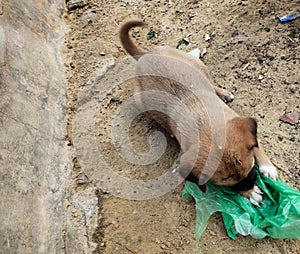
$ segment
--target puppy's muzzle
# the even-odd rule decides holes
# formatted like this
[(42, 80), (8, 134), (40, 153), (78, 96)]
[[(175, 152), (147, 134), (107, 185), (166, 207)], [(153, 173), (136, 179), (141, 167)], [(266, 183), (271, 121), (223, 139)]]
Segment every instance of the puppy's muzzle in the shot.
[(255, 183), (257, 179), (257, 174), (255, 168), (253, 168), (248, 175), (249, 176), (238, 183), (232, 186), (231, 185), (231, 189), (235, 190), (236, 191), (245, 191), (249, 190), (253, 188)]

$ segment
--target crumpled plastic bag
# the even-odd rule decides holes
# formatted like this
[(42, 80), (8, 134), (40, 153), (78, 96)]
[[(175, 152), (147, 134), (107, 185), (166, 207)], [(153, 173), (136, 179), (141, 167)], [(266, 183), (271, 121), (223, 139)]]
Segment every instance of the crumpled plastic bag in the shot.
[(255, 166), (258, 174), (256, 183), (263, 192), (264, 196), (263, 203), (258, 207), (254, 206), (248, 199), (227, 187), (217, 186), (207, 182), (207, 188), (204, 194), (195, 183), (190, 182), (186, 182), (182, 194), (182, 199), (186, 200), (191, 196), (196, 200), (196, 236), (197, 248), (199, 251), (199, 240), (207, 225), (209, 217), (216, 212), (221, 212), (227, 233), (230, 238), (235, 239), (238, 233), (244, 236), (249, 235), (259, 239), (268, 236), (275, 238), (300, 238), (300, 191), (291, 187), (279, 179), (275, 181), (259, 174), (258, 166)]

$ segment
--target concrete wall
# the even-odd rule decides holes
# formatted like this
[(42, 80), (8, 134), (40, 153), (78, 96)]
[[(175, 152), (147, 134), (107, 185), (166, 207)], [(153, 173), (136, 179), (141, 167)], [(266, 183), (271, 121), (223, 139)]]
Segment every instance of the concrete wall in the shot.
[(65, 241), (64, 236), (66, 216), (64, 201), (66, 194), (67, 179), (70, 173), (70, 167), (69, 152), (65, 141), (66, 131), (66, 84), (63, 71), (61, 53), (65, 31), (61, 15), (64, 7), (63, 0), (26, 0), (22, 1), (8, 0), (0, 0), (0, 146), (0, 253), (65, 253)]

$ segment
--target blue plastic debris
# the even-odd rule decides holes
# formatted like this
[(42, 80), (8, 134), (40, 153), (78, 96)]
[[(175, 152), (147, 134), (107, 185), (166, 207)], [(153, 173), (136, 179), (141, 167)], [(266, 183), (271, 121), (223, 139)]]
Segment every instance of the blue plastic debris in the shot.
[(291, 21), (296, 19), (300, 17), (300, 12), (296, 12), (283, 16), (278, 16), (278, 19), (281, 20), (279, 21), (283, 23)]

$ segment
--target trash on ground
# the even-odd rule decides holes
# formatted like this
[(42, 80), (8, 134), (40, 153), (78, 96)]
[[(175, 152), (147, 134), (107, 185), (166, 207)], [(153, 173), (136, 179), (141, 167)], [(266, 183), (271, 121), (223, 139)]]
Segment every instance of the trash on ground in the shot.
[(199, 48), (195, 48), (195, 49), (189, 52), (189, 54), (199, 59), (200, 55), (200, 51)]
[(280, 120), (283, 122), (288, 123), (292, 125), (295, 125), (299, 123), (299, 113), (297, 112), (290, 112), (288, 113), (287, 113), (280, 117)]
[(167, 25), (159, 25), (158, 28), (160, 30), (164, 30), (162, 31), (166, 30), (170, 30), (171, 28), (171, 26)]
[(280, 16), (276, 17), (280, 20), (280, 22), (284, 23), (287, 22), (294, 20), (298, 18), (300, 18), (300, 12), (295, 12), (284, 16)]
[(177, 47), (176, 45), (176, 49), (180, 49), (179, 48), (182, 44), (187, 45), (189, 45), (189, 40), (185, 38), (184, 38), (179, 41)]
[(268, 237), (285, 239), (290, 238), (300, 238), (300, 191), (291, 187), (279, 179), (275, 181), (260, 174), (257, 165), (255, 165), (258, 174), (256, 185), (263, 191), (264, 195), (263, 203), (259, 206), (254, 206), (249, 200), (230, 188), (221, 186), (216, 186), (207, 182), (207, 188), (205, 193), (200, 190), (197, 184), (186, 181), (182, 194), (182, 199), (185, 200), (192, 196), (196, 202), (196, 240), (198, 252), (201, 252), (199, 246), (199, 240), (207, 225), (210, 216), (216, 212), (221, 212), (226, 230), (229, 237), (235, 240), (237, 234), (245, 235), (250, 235), (254, 238), (259, 239), (269, 236)]
[(249, 62), (245, 64), (243, 68), (243, 70), (245, 70), (249, 67), (250, 63)]
[(153, 38), (156, 38), (157, 37), (157, 33), (155, 31), (151, 30), (147, 33), (147, 40), (149, 40)]

